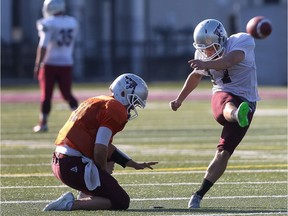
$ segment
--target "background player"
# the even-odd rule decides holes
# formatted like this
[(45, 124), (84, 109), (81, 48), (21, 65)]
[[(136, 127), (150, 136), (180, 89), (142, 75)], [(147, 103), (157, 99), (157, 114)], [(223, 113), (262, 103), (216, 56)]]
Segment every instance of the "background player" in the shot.
[(87, 99), (75, 110), (59, 133), (55, 143), (57, 147), (54, 153), (52, 167), (54, 175), (65, 184), (81, 192), (78, 196), (76, 200), (71, 192), (66, 193), (56, 200), (47, 205), (43, 211), (60, 210), (66, 211), (73, 210), (98, 210), (103, 209), (124, 210), (129, 207), (130, 200), (129, 196), (126, 192), (111, 175), (113, 167), (109, 161), (115, 162), (124, 167), (128, 166), (137, 170), (151, 167), (159, 162), (138, 163), (122, 152), (112, 144), (113, 136), (124, 128), (128, 120), (134, 119), (138, 115), (136, 107), (145, 108), (148, 92), (148, 88), (144, 80), (133, 74), (123, 74), (116, 79), (111, 85), (112, 96), (100, 96)]
[(76, 19), (70, 16), (64, 15), (65, 9), (65, 2), (62, 0), (44, 0), (42, 11), (44, 18), (37, 21), (37, 28), (40, 39), (38, 44), (34, 70), (34, 78), (38, 77), (41, 95), (41, 112), (39, 118), (39, 123), (33, 129), (34, 132), (41, 132), (49, 130), (47, 124), (49, 114), (51, 110), (51, 100), (55, 83), (58, 83), (62, 97), (68, 102), (71, 109), (73, 110), (77, 108), (78, 104), (77, 100), (74, 97), (71, 92), (72, 78), (73, 54), (75, 39), (78, 29), (78, 25)]
[(171, 109), (176, 111), (185, 99), (197, 86), (203, 76), (210, 76), (213, 86), (213, 94), (211, 102), (212, 109), (215, 120), (223, 127), (216, 153), (213, 159), (207, 169), (200, 189), (193, 194), (188, 204), (188, 208), (199, 208), (201, 200), (206, 193), (222, 175), (227, 167), (228, 161), (232, 154), (247, 132), (256, 108), (256, 103), (259, 99), (257, 87), (257, 78), (254, 53), (255, 44), (254, 40), (249, 34), (243, 33), (232, 34), (228, 39), (226, 31), (222, 24), (218, 20), (208, 19), (199, 23), (194, 31), (194, 46), (196, 49), (194, 60), (188, 62), (193, 70), (188, 77), (182, 89), (176, 99), (170, 102)]

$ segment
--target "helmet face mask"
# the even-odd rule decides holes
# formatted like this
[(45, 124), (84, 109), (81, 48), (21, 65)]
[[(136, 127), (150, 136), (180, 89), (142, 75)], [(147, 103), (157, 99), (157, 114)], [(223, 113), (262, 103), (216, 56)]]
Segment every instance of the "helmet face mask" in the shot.
[(206, 46), (202, 46), (196, 45), (194, 42), (194, 46), (202, 55), (203, 57), (204, 55), (205, 60), (211, 60), (215, 58), (220, 57), (224, 50), (225, 49), (218, 44), (214, 43), (207, 47)]
[(113, 83), (110, 85), (110, 89), (113, 94), (114, 98), (127, 107), (127, 112), (129, 117), (129, 121), (137, 117), (138, 115), (136, 108), (140, 107), (141, 109), (145, 108), (148, 95), (148, 88), (144, 80), (138, 76), (134, 74), (128, 73), (121, 75), (115, 79)]
[(129, 114), (129, 120), (131, 120), (137, 117), (138, 115), (137, 109), (136, 108), (138, 107), (142, 109), (146, 108), (145, 107), (145, 103), (140, 99), (138, 95), (132, 94), (128, 94), (127, 97), (128, 103), (129, 101), (129, 105), (127, 109), (127, 110)]
[[(225, 29), (221, 22), (217, 20), (213, 19), (208, 19), (199, 23), (195, 28), (193, 38), (194, 36), (194, 41), (193, 46), (201, 53), (205, 60), (210, 60), (221, 56), (223, 53), (225, 49), (224, 47), (228, 37)], [(211, 52), (212, 49), (215, 52)]]
[(65, 5), (66, 7), (64, 0), (45, 0), (43, 4), (42, 11), (43, 16), (46, 18), (52, 16), (53, 16), (58, 13), (65, 12)]

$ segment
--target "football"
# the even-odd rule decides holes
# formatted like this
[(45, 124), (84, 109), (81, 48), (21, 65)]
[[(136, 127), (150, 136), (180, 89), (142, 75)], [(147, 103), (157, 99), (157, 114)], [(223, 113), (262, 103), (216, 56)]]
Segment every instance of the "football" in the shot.
[(272, 30), (272, 26), (271, 21), (263, 16), (256, 16), (249, 20), (249, 21), (246, 26), (246, 31), (255, 38), (258, 39), (263, 39), (267, 37), (271, 34)]

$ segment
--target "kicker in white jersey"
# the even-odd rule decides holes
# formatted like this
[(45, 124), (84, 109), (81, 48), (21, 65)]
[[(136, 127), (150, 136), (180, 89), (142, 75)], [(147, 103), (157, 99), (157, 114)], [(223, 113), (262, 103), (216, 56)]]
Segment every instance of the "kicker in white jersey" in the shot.
[[(213, 93), (220, 91), (230, 92), (246, 99), (249, 101), (256, 101), (260, 100), (257, 89), (256, 65), (255, 64), (254, 53), (255, 43), (252, 37), (245, 33), (238, 33), (230, 36), (227, 40), (226, 44), (224, 45), (225, 49), (223, 56), (232, 51), (237, 50), (242, 50), (245, 54), (245, 59), (241, 62), (223, 71), (224, 70), (217, 71), (213, 69), (205, 70), (194, 70), (194, 73), (198, 73), (206, 76), (210, 76), (211, 80), (213, 84)], [(198, 50), (196, 50), (194, 58), (197, 59), (205, 59)], [(251, 86), (251, 83), (256, 83), (256, 86)]]

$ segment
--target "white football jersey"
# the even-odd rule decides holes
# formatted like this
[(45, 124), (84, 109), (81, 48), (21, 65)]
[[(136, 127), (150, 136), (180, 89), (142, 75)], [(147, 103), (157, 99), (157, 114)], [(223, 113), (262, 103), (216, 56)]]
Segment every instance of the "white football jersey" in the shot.
[[(237, 64), (225, 70), (217, 71), (213, 69), (207, 70), (194, 70), (193, 73), (197, 73), (201, 74), (205, 76), (210, 76), (211, 80), (213, 84), (212, 93), (219, 91), (229, 92), (240, 97), (244, 98), (250, 102), (254, 102), (260, 100), (258, 93), (257, 87), (258, 87), (256, 70), (255, 57), (254, 53), (255, 43), (253, 38), (249, 35), (245, 33), (238, 33), (232, 35), (229, 37), (225, 46), (224, 57), (228, 53), (235, 50), (240, 50), (244, 52), (245, 56), (244, 60)], [(203, 59), (203, 56), (196, 50), (194, 58), (197, 59)]]
[(39, 37), (40, 37), (39, 44), (40, 47), (45, 47), (47, 50), (46, 54), (43, 60), (45, 64), (60, 66), (65, 66), (73, 64), (73, 50), (78, 30), (78, 24), (77, 20), (73, 17), (65, 15), (60, 16), (54, 16), (38, 20), (37, 22), (37, 26)]

